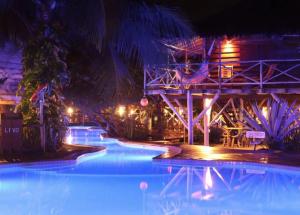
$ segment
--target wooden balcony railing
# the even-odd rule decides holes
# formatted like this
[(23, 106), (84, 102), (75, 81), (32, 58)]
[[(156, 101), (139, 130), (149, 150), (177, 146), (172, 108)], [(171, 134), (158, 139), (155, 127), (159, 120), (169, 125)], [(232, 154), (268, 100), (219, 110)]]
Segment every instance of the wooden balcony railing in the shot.
[[(144, 84), (145, 94), (152, 90), (171, 89), (203, 89), (207, 90), (212, 89), (216, 89), (220, 90), (227, 89), (253, 89), (262, 91), (266, 89), (287, 88), (300, 88), (300, 59), (279, 59), (274, 60), (243, 61), (221, 62), (208, 62), (208, 72), (201, 81), (195, 81), (192, 74), (199, 73), (202, 64), (198, 63), (188, 64), (178, 64), (158, 65), (146, 66), (144, 70)], [(178, 74), (185, 74), (184, 77), (188, 77), (183, 80)], [(189, 74), (191, 78), (189, 79)]]

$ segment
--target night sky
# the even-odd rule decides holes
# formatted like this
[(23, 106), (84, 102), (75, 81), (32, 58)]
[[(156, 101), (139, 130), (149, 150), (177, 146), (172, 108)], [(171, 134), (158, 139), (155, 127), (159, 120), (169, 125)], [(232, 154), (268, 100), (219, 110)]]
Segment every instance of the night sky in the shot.
[(268, 34), (279, 33), (277, 34), (286, 33), (300, 33), (300, 1), (292, 0), (214, 0), (167, 0), (163, 1), (156, 1), (171, 7), (176, 8), (188, 19), (192, 22), (194, 28), (197, 33), (206, 35), (223, 34), (239, 34), (262, 33)]

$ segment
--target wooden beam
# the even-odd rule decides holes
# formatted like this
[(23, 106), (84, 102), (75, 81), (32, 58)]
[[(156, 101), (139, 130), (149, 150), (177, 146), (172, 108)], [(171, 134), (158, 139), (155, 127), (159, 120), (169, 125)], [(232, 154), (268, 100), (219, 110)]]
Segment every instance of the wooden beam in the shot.
[(279, 103), (280, 102), (280, 98), (274, 93), (271, 93), (272, 98), (277, 102)]
[(235, 117), (238, 121), (239, 119), (239, 118), (237, 114), (237, 110), (234, 104), (234, 100), (232, 99), (231, 98), (231, 103)]
[(204, 132), (204, 130), (200, 123), (199, 122), (195, 124), (195, 127), (201, 131), (203, 134)]
[(211, 121), (209, 125), (210, 126), (214, 123), (223, 112), (230, 103), (232, 99), (231, 97), (219, 112)]
[(178, 112), (173, 105), (166, 96), (167, 95), (161, 94), (160, 95), (167, 104), (176, 115), (182, 124), (188, 129), (188, 127), (187, 123), (183, 117)]
[(201, 119), (208, 109), (212, 107), (212, 106), (216, 101), (219, 97), (220, 93), (220, 91), (218, 91), (213, 98), (210, 104), (211, 105), (209, 105), (201, 111), (201, 113), (193, 120), (193, 124), (196, 124)]
[(240, 100), (240, 107), (239, 118), (240, 122), (242, 122), (243, 124), (244, 118), (244, 113), (243, 115), (244, 107), (244, 102), (243, 98), (238, 99)]
[[(236, 123), (233, 122), (228, 114), (228, 113), (225, 112), (227, 111), (223, 111), (223, 114), (227, 119), (233, 126), (236, 126)], [(218, 105), (218, 103), (215, 104), (221, 109), (220, 105)]]
[(261, 109), (262, 107), (266, 101), (266, 98), (264, 98), (258, 105)]
[(193, 128), (194, 123), (193, 122), (193, 98), (190, 90), (188, 90), (187, 93), (187, 110), (188, 114), (187, 112), (188, 122), (188, 144), (193, 144), (194, 139)]
[(185, 115), (186, 113), (186, 111), (182, 104), (180, 103), (178, 99), (174, 99), (175, 102), (183, 112)]
[(204, 137), (204, 144), (205, 146), (209, 146), (209, 131), (210, 117), (212, 104), (212, 100), (207, 106), (207, 102), (206, 100), (210, 99), (205, 97), (204, 96), (203, 103), (203, 109), (206, 110), (204, 114), (203, 121), (203, 127), (204, 133), (203, 131)]

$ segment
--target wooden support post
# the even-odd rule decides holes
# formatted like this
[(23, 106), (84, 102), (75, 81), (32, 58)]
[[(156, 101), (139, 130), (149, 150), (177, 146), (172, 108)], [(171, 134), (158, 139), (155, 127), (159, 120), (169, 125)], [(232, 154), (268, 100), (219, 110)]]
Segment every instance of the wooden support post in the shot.
[(260, 69), (260, 82), (259, 80), (260, 89), (262, 92), (263, 86), (263, 65), (262, 61), (259, 61)]
[(174, 99), (175, 103), (178, 105), (179, 109), (181, 109), (183, 114), (187, 114), (186, 113), (185, 109), (179, 101), (178, 99)]
[(244, 120), (244, 113), (243, 115), (244, 107), (244, 102), (243, 98), (240, 98), (240, 106), (239, 119), (242, 124)]
[(210, 98), (204, 97), (203, 100), (203, 109), (206, 110), (204, 114), (203, 122), (204, 122), (203, 128), (204, 130), (204, 144), (205, 146), (209, 146), (209, 126), (210, 122), (211, 108), (212, 99)]
[(188, 129), (188, 126), (186, 122), (179, 112), (176, 110), (174, 106), (164, 94), (160, 94), (163, 99), (171, 109), (176, 115), (183, 125)]
[(188, 124), (187, 122), (188, 126), (188, 144), (193, 144), (194, 137), (193, 130), (193, 98), (191, 93), (189, 89), (187, 92), (187, 110)]
[(227, 102), (222, 108), (219, 112), (218, 114), (217, 112), (217, 116), (216, 114), (212, 120), (211, 119), (210, 125), (212, 125), (224, 111), (227, 107), (230, 103), (231, 105), (232, 98), (230, 98)]
[(211, 107), (216, 101), (219, 97), (220, 93), (220, 91), (218, 91), (215, 95), (213, 99), (212, 99), (210, 104), (209, 105), (209, 106), (202, 110), (200, 114), (194, 119), (193, 123), (196, 124), (203, 116), (210, 107), (211, 109)]
[[(238, 99), (240, 100), (239, 118), (239, 122), (238, 124), (240, 128), (243, 128), (244, 126), (244, 102), (243, 98)], [(243, 147), (245, 146), (245, 142), (242, 140), (237, 140), (239, 145)], [(243, 132), (243, 130), (238, 130), (239, 134), (239, 136), (241, 136)]]

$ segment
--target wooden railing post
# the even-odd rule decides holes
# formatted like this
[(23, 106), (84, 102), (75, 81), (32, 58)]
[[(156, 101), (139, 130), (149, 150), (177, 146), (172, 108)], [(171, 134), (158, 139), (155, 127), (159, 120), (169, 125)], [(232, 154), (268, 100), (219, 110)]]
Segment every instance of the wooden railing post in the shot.
[(194, 141), (193, 126), (194, 126), (193, 119), (193, 98), (192, 94), (190, 90), (187, 90), (187, 108), (188, 120), (187, 125), (188, 123), (188, 144), (192, 145)]
[(259, 84), (260, 86), (260, 90), (264, 89), (263, 88), (263, 62), (261, 61), (259, 61), (260, 67), (259, 71), (260, 75), (260, 80)]

